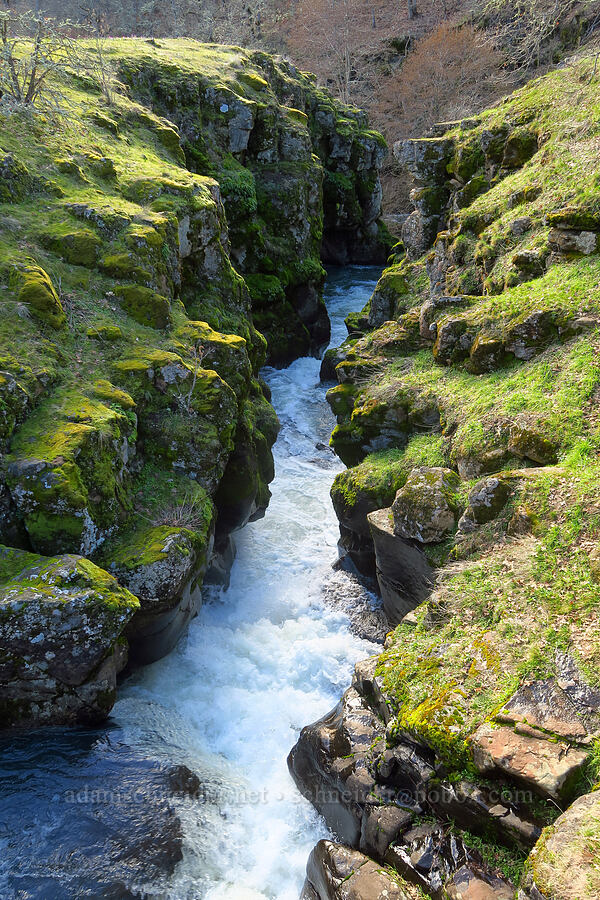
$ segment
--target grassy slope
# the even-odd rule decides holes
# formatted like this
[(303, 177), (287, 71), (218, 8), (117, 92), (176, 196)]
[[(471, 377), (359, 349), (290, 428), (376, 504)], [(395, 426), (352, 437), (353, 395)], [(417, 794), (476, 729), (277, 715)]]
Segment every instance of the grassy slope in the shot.
[[(381, 661), (381, 670), (399, 706), (399, 723), (432, 744), (457, 772), (469, 767), (465, 739), (481, 722), (490, 718), (522, 681), (556, 674), (556, 650), (570, 651), (591, 684), (600, 685), (600, 590), (589, 554), (597, 544), (600, 525), (600, 331), (590, 323), (579, 335), (567, 330), (528, 362), (506, 359), (496, 371), (475, 376), (461, 361), (445, 367), (435, 363), (430, 346), (413, 354), (405, 350), (390, 360), (372, 351), (370, 361), (377, 369), (377, 380), (360, 379), (357, 406), (408, 391), (433, 400), (440, 409), (442, 434), (413, 436), (405, 451), (393, 450), (374, 455), (340, 478), (346, 492), (368, 484), (371, 491), (394, 470), (417, 463), (456, 465), (461, 458), (479, 459), (489, 450), (506, 449), (510, 425), (517, 422), (546, 436), (558, 449), (557, 465), (528, 469), (501, 515), (464, 541), (449, 541), (440, 549), (446, 563), (432, 601), (417, 610), (417, 625), (399, 625)], [(540, 277), (524, 279), (512, 261), (517, 251), (533, 249), (547, 260), (550, 213), (570, 208), (570, 221), (600, 229), (600, 105), (588, 62), (578, 62), (537, 81), (477, 119), (475, 127), (449, 132), (457, 140), (456, 171), (466, 160), (467, 176), (481, 168), (479, 141), (484, 130), (505, 136), (508, 129), (527, 129), (537, 136), (541, 148), (521, 167), (492, 182), (490, 190), (453, 215), (443, 240), (454, 257), (446, 291), (460, 293), (468, 283), (472, 292), (461, 311), (472, 334), (499, 337), (534, 310), (553, 310), (556, 322), (566, 323), (581, 315), (600, 321), (600, 264), (598, 254), (561, 258)], [(379, 289), (391, 283), (398, 319), (410, 331), (411, 307), (424, 299), (418, 295), (426, 259), (411, 264), (399, 259), (386, 273)], [(508, 524), (517, 508), (527, 516), (529, 534), (517, 536), (507, 533)], [(362, 342), (357, 342), (346, 366), (370, 362)], [(516, 218), (528, 216), (532, 223), (523, 236), (515, 236), (508, 227)], [(505, 469), (522, 468), (524, 462), (508, 456), (502, 464)], [(474, 481), (462, 483), (463, 504)], [(432, 621), (431, 604), (445, 613)]]

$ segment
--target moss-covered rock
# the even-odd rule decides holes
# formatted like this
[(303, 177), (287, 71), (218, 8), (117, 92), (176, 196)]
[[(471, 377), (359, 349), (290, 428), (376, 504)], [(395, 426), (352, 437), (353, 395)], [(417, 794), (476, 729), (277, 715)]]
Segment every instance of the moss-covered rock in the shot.
[(54, 252), (67, 262), (71, 264), (91, 268), (95, 266), (102, 243), (97, 234), (90, 229), (82, 229), (56, 234), (51, 232), (42, 234), (41, 239), (43, 244)]
[(12, 281), (15, 287), (18, 301), (23, 304), (41, 321), (56, 329), (60, 329), (66, 323), (66, 317), (59, 297), (49, 276), (41, 267), (34, 265), (25, 265), (17, 270), (14, 275)]
[(535, 426), (517, 423), (511, 426), (508, 447), (509, 451), (522, 458), (528, 459), (541, 465), (550, 465), (557, 462), (557, 446), (545, 436)]
[(39, 185), (31, 175), (26, 166), (12, 153), (0, 155), (0, 203), (11, 203), (18, 202), (26, 198), (29, 193)]
[(0, 546), (0, 625), (3, 637), (0, 659), (0, 681), (2, 689), (0, 704), (0, 726), (94, 724), (106, 718), (116, 698), (116, 676), (127, 660), (127, 643), (124, 637), (125, 628), (138, 608), (138, 600), (109, 574), (81, 557), (71, 556), (48, 558)]
[(170, 304), (168, 298), (156, 293), (150, 289), (141, 285), (118, 285), (115, 290), (116, 295), (120, 298), (124, 308), (136, 322), (158, 329), (165, 329), (170, 321)]
[(397, 493), (392, 507), (395, 533), (399, 536), (425, 543), (439, 542), (455, 529), (458, 516), (459, 504), (457, 493), (460, 480), (457, 474), (451, 470), (440, 467), (418, 467), (413, 469), (404, 485)]
[(597, 838), (600, 821), (600, 794), (593, 792), (580, 797), (550, 826), (546, 828), (528, 860), (522, 889), (527, 897), (540, 897), (546, 900), (592, 900), (600, 889), (600, 879), (598, 875), (598, 851)]
[(54, 551), (90, 553), (101, 543), (122, 517), (127, 502), (125, 490), (130, 460), (135, 451), (136, 417), (129, 411), (94, 400), (70, 390), (57, 401), (45, 401), (27, 420), (13, 441), (7, 460), (7, 483), (32, 545), (36, 551), (48, 554)]

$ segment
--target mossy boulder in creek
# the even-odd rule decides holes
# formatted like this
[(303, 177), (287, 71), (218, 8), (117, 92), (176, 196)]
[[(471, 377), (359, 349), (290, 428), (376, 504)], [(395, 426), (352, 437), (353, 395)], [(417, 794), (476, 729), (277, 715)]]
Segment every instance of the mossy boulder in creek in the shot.
[(2, 649), (0, 660), (0, 726), (52, 724), (93, 724), (105, 718), (113, 705), (116, 695), (116, 676), (127, 660), (127, 642), (124, 637), (125, 628), (139, 607), (138, 600), (109, 574), (81, 557), (67, 556), (48, 558), (0, 546), (0, 626)]

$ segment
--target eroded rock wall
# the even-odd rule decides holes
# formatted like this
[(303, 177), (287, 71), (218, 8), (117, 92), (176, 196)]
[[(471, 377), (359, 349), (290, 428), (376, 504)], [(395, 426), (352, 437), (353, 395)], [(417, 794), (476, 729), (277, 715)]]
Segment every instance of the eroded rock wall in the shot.
[[(111, 96), (94, 76), (65, 75), (56, 88), (70, 105), (68, 117), (0, 107), (0, 347), (0, 542), (15, 564), (0, 573), (3, 668), (0, 682), (6, 695), (0, 725), (97, 720), (113, 703), (116, 673), (127, 662), (146, 663), (168, 653), (201, 604), (203, 581), (225, 580), (232, 556), (229, 534), (264, 513), (274, 472), (271, 450), (279, 425), (258, 372), (265, 361), (282, 362), (317, 349), (329, 339), (329, 324), (323, 302), (321, 253), (324, 233), (343, 228), (349, 258), (353, 241), (375, 257), (384, 253), (385, 235), (377, 226), (382, 138), (368, 130), (363, 115), (337, 104), (308, 77), (266, 55), (184, 41), (131, 40), (107, 41), (104, 60)], [(43, 587), (35, 573), (45, 560), (75, 585), (81, 567), (92, 564), (88, 606), (53, 576)], [(102, 618), (121, 595), (130, 598), (129, 610), (99, 642), (88, 635), (88, 618)], [(60, 634), (80, 648), (83, 668), (74, 675), (61, 664)], [(23, 651), (40, 620), (38, 650)], [(104, 578), (115, 586), (102, 592), (96, 585)], [(325, 191), (324, 182), (332, 172), (340, 175)]]

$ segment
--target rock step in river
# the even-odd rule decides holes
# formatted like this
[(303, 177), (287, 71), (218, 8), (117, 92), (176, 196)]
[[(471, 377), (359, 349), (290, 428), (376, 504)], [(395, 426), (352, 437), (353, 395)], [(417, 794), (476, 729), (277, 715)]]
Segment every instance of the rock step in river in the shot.
[[(319, 378), (319, 360), (303, 357), (285, 369), (265, 371), (282, 427), (275, 449), (276, 476), (267, 516), (236, 535), (237, 554), (228, 590), (214, 593), (175, 650), (165, 659), (134, 674), (124, 683), (109, 723), (100, 729), (71, 732), (55, 730), (2, 739), (0, 750), (0, 896), (5, 900), (68, 900), (85, 897), (238, 900), (297, 900), (302, 887), (307, 859), (316, 841), (328, 835), (325, 824), (292, 785), (285, 759), (302, 726), (319, 718), (332, 707), (348, 684), (356, 661), (375, 652), (374, 644), (356, 635), (342, 602), (326, 599), (350, 596), (368, 612), (377, 602), (349, 576), (332, 570), (339, 530), (328, 493), (334, 476), (342, 467), (327, 446), (333, 422)], [(334, 347), (345, 338), (344, 316), (363, 307), (377, 281), (379, 269), (350, 267), (331, 271), (325, 290)]]

